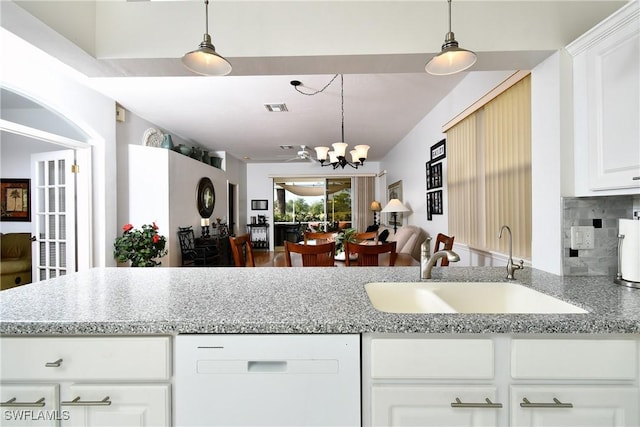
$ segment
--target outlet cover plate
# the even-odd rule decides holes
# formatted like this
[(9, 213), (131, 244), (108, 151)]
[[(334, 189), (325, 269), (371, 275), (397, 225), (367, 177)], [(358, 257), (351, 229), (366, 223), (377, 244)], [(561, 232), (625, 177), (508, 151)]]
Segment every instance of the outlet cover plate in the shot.
[(593, 226), (571, 226), (571, 249), (577, 250), (582, 249), (594, 249), (594, 230), (595, 230)]

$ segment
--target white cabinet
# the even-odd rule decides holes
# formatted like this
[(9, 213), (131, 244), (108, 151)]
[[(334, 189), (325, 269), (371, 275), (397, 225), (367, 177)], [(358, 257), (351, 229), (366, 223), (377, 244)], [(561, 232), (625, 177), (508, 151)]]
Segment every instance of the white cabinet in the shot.
[(567, 50), (574, 58), (574, 126), (576, 181), (576, 192), (581, 196), (593, 191), (619, 190), (624, 188), (624, 193), (640, 193), (640, 94), (640, 34), (639, 1), (631, 1), (624, 7), (568, 46)]
[(0, 375), (2, 411), (0, 425), (102, 426), (171, 426), (170, 407), (171, 348), (170, 337), (5, 337), (0, 339), (1, 367)]
[(636, 336), (607, 337), (587, 335), (540, 336), (526, 335), (494, 335), (481, 337), (453, 335), (401, 334), (365, 334), (363, 338), (363, 425), (404, 427), (409, 426), (583, 426), (640, 426), (639, 349), (640, 338)]

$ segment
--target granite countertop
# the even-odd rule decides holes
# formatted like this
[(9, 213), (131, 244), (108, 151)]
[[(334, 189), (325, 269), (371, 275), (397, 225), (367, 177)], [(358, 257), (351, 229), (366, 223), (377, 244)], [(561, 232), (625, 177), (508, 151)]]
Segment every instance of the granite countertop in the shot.
[[(572, 303), (588, 310), (589, 314), (395, 314), (379, 312), (371, 306), (363, 286), (370, 282), (419, 281), (419, 267), (299, 268), (99, 268), (0, 292), (0, 333), (9, 335), (106, 334), (247, 333), (351, 333), (374, 332), (473, 333), (640, 333), (640, 290), (615, 285), (609, 277), (561, 277), (528, 268), (516, 272), (517, 282)], [(505, 267), (438, 267), (433, 270), (434, 281), (505, 281)]]

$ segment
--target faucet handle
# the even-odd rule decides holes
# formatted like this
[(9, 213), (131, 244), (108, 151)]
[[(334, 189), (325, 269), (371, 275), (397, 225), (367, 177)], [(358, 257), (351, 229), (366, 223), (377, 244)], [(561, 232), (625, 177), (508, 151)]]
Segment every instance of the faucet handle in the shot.
[(521, 259), (517, 265), (514, 265), (514, 268), (517, 269), (523, 269), (524, 267), (524, 261)]

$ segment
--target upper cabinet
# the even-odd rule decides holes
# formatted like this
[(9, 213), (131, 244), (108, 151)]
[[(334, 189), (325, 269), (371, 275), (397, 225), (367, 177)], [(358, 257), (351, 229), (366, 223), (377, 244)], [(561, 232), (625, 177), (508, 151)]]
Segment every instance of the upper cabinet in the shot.
[(573, 57), (574, 140), (575, 144), (576, 191), (578, 195), (599, 194), (640, 194), (640, 35), (639, 1), (633, 0), (625, 6), (568, 46), (567, 50)]

